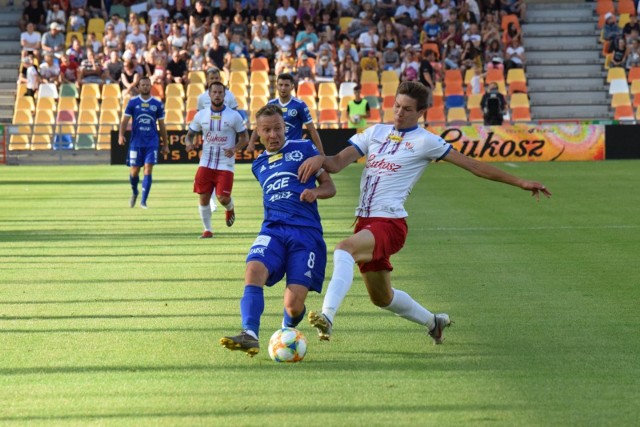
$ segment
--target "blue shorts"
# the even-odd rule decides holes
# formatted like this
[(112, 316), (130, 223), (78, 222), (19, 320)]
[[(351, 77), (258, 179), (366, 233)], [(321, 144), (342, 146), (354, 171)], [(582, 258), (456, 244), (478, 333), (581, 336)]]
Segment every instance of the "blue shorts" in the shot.
[(141, 167), (145, 164), (156, 164), (158, 156), (158, 147), (130, 147), (128, 152), (127, 163), (128, 166), (132, 166)]
[(280, 281), (286, 275), (286, 285), (293, 284), (302, 285), (321, 294), (325, 274), (326, 262), (326, 245), (320, 231), (307, 227), (294, 227), (277, 224), (263, 224), (261, 231), (249, 251), (246, 261), (258, 261), (265, 265), (269, 273), (266, 285), (272, 286)]

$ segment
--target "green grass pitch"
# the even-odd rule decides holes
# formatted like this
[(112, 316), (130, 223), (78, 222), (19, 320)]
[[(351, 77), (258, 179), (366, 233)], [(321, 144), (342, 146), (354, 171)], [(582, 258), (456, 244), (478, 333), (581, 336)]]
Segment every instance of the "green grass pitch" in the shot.
[[(242, 292), (245, 255), (258, 231), (262, 215), (260, 191), (246, 164), (237, 167), (234, 195), (237, 223), (229, 230), (220, 211), (213, 214), (215, 239), (199, 240), (201, 226), (192, 185), (195, 165), (157, 165), (148, 210), (127, 207), (130, 191), (125, 166), (25, 166), (0, 168), (0, 425), (75, 425), (404, 426), (437, 425), (611, 426), (636, 425), (640, 419), (640, 203), (638, 161), (497, 165), (515, 174), (544, 182), (555, 195), (538, 203), (523, 190), (478, 179), (448, 164), (430, 165), (407, 202), (410, 232), (405, 248), (394, 257), (394, 284), (435, 312), (448, 312), (455, 322), (442, 346), (434, 346), (422, 328), (372, 306), (358, 274), (336, 320), (332, 342), (320, 342), (306, 322), (299, 327), (310, 341), (305, 361), (289, 366), (270, 361), (266, 349), (268, 338), (281, 322), (283, 284), (267, 290), (261, 334), (262, 352), (253, 359), (218, 346), (219, 337), (240, 331), (239, 300)], [(353, 165), (334, 177), (339, 194), (321, 204), (329, 256), (325, 288), (331, 273), (333, 246), (350, 234), (362, 165)], [(309, 309), (320, 309), (323, 297), (314, 293), (306, 300)]]

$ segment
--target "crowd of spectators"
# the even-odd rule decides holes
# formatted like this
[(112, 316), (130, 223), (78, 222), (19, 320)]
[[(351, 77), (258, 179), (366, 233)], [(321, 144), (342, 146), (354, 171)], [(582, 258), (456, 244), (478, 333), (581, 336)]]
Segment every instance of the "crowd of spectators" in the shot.
[(640, 66), (640, 25), (636, 15), (630, 15), (627, 23), (621, 28), (615, 15), (608, 11), (605, 15), (605, 20), (602, 31), (602, 39), (606, 44), (605, 51), (610, 54), (610, 61), (608, 65), (611, 67), (625, 67), (627, 71), (634, 67)]
[[(486, 73), (491, 67), (505, 70), (526, 65), (518, 20), (502, 30), (502, 21), (506, 15), (516, 15), (522, 22), (526, 12), (523, 0), (220, 0), (153, 0), (140, 4), (125, 0), (29, 0), (20, 23), (23, 64), (20, 77), (25, 83), (37, 70), (40, 81), (78, 84), (119, 82), (124, 93), (135, 94), (137, 82), (141, 76), (149, 76), (154, 84), (188, 83), (189, 72), (204, 70), (214, 67), (228, 71), (233, 58), (267, 58), (274, 73), (291, 72), (300, 81), (358, 82), (363, 70), (394, 70), (401, 80), (418, 80), (431, 87), (443, 78), (445, 69), (475, 69)], [(103, 23), (98, 29), (90, 24), (93, 20)]]

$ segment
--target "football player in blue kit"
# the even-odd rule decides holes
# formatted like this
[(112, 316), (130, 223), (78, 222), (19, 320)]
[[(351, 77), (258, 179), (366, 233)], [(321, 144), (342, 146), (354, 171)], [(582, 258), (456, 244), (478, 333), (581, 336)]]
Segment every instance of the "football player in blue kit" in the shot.
[[(276, 85), (278, 96), (268, 102), (281, 108), (286, 127), (285, 136), (286, 140), (297, 140), (303, 137), (303, 128), (306, 127), (311, 139), (322, 155), (324, 152), (319, 134), (315, 126), (307, 105), (303, 100), (292, 96), (293, 89), (295, 88), (294, 77), (288, 73), (282, 73), (277, 76)], [(247, 151), (253, 151), (255, 147), (255, 143), (259, 141), (259, 132), (253, 132), (247, 147)]]
[(162, 149), (164, 154), (169, 154), (169, 143), (164, 120), (165, 118), (164, 107), (161, 101), (151, 96), (151, 80), (147, 77), (142, 77), (138, 85), (140, 94), (129, 100), (119, 129), (119, 145), (125, 145), (125, 134), (130, 119), (133, 119), (127, 161), (130, 168), (130, 182), (132, 190), (132, 196), (130, 200), (130, 208), (134, 207), (139, 193), (138, 188), (140, 168), (144, 165), (144, 175), (142, 185), (142, 197), (140, 207), (147, 209), (147, 200), (152, 184), (152, 174), (153, 166), (157, 163), (159, 146), (162, 138)]
[(264, 309), (264, 286), (273, 286), (286, 275), (286, 287), (284, 293), (284, 308), (283, 327), (295, 327), (306, 316), (305, 300), (309, 290), (321, 292), (326, 268), (326, 247), (316, 200), (334, 197), (336, 191), (333, 181), (327, 173), (321, 169), (315, 175), (319, 185), (311, 178), (303, 184), (299, 178), (303, 174), (301, 166), (305, 160), (321, 154), (310, 140), (285, 140), (285, 124), (281, 108), (276, 105), (266, 105), (256, 113), (257, 130), (267, 149), (253, 162), (252, 171), (262, 187), (263, 193), (264, 218), (260, 232), (249, 251), (247, 258), (244, 293), (240, 303), (243, 330), (238, 336), (227, 336), (220, 339), (220, 344), (230, 350), (241, 350), (252, 356), (259, 352), (259, 335), (260, 319)]

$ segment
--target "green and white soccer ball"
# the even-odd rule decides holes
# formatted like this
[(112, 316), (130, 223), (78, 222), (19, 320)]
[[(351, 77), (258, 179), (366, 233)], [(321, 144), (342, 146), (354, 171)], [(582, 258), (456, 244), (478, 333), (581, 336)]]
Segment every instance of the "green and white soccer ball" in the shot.
[(300, 331), (294, 328), (285, 327), (276, 331), (270, 338), (268, 348), (269, 356), (276, 362), (280, 362), (293, 363), (302, 361), (305, 356), (307, 348), (307, 339)]

